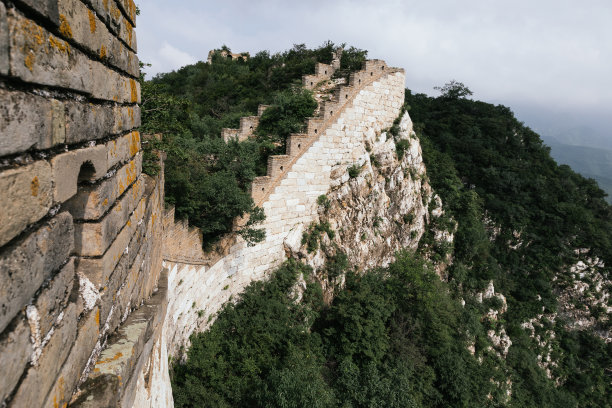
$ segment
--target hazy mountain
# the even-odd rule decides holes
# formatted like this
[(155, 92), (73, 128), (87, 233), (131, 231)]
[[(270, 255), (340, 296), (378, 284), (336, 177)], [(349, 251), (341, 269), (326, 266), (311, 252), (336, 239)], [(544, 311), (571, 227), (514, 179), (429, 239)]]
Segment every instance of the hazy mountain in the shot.
[(602, 189), (608, 193), (607, 201), (612, 203), (612, 150), (582, 146), (577, 146), (559, 142), (549, 138), (546, 142), (551, 148), (551, 155), (558, 163), (569, 165), (572, 169), (586, 177), (592, 178), (596, 180)]

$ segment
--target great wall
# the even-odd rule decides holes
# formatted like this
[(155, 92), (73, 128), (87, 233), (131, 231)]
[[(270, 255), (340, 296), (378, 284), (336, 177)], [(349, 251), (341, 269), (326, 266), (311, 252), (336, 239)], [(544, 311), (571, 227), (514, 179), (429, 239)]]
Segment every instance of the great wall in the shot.
[[(250, 246), (237, 236), (224, 238), (215, 253), (203, 253), (200, 234), (182, 221), (175, 221), (173, 209), (164, 210), (164, 172), (153, 179), (141, 173), (143, 153), (141, 149), (137, 45), (134, 31), (136, 8), (132, 0), (0, 0), (0, 190), (0, 367), (0, 407), (77, 406), (167, 407), (173, 405), (168, 368), (170, 359), (177, 359), (189, 345), (189, 335), (207, 328), (224, 303), (240, 294), (249, 283), (265, 278), (268, 272), (287, 258), (287, 248), (295, 247), (307, 227), (318, 219), (317, 198), (329, 192), (349, 166), (369, 163), (364, 141), (373, 140), (399, 116), (404, 100), (404, 72), (378, 60), (367, 61), (362, 70), (351, 74), (348, 84), (336, 86), (332, 98), (320, 104), (317, 116), (308, 120), (305, 133), (289, 136), (286, 154), (269, 157), (267, 175), (253, 180), (252, 198), (265, 212), (266, 241)], [(315, 75), (305, 76), (302, 83), (309, 90), (330, 79), (338, 67), (337, 60), (331, 65), (317, 64)], [(259, 115), (242, 119), (240, 129), (223, 129), (223, 139), (251, 137), (265, 106), (260, 108)]]

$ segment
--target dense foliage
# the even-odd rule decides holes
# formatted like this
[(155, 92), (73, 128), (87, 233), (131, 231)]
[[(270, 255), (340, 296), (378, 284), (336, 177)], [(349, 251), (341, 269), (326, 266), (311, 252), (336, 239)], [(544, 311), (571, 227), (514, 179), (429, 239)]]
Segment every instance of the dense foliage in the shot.
[[(566, 330), (562, 320), (549, 324), (556, 334), (554, 354), (558, 363), (552, 370), (553, 377), (561, 379), (561, 385), (556, 388), (537, 366), (538, 344), (526, 335), (520, 324), (541, 314), (554, 314), (557, 309), (557, 294), (560, 287), (573, 284), (571, 276), (563, 272), (578, 260), (575, 248), (588, 248), (590, 256), (602, 258), (606, 265), (612, 265), (612, 207), (606, 203), (604, 193), (593, 180), (584, 178), (566, 166), (554, 163), (538, 135), (518, 121), (507, 107), (464, 99), (469, 93), (434, 98), (406, 91), (406, 102), (418, 130), (430, 179), (436, 192), (440, 194), (447, 208), (447, 215), (453, 217), (458, 226), (453, 255), (454, 261), (449, 270), (449, 282), (457, 293), (482, 289), (492, 279), (496, 288), (509, 298), (505, 324), (513, 343), (506, 360), (513, 383), (513, 402), (518, 406), (610, 406), (612, 376), (608, 369), (612, 360), (612, 348), (589, 331), (573, 332)], [(596, 328), (604, 332), (610, 329), (610, 320)], [(500, 229), (492, 235), (492, 223)]]
[[(577, 260), (576, 248), (587, 248), (608, 265), (612, 264), (612, 211), (597, 184), (554, 162), (537, 134), (515, 119), (510, 109), (464, 98), (472, 93), (460, 82), (439, 88), (444, 93), (438, 99), (406, 91), (406, 102), (419, 134), (430, 181), (445, 204), (445, 216), (436, 221), (438, 227), (457, 228), (453, 247), (436, 245), (431, 232), (426, 233), (416, 254), (401, 253), (390, 267), (356, 274), (345, 259), (332, 259), (326, 267), (330, 277), (346, 276), (346, 287), (336, 293), (331, 305), (323, 304), (320, 288), (306, 267), (291, 260), (276, 272), (268, 282), (252, 284), (237, 303), (226, 306), (208, 333), (194, 335), (186, 364), (175, 366), (173, 376), (174, 401), (178, 407), (204, 406), (331, 407), (464, 407), (484, 406), (539, 407), (610, 407), (611, 396), (612, 343), (606, 344), (590, 330), (569, 331), (561, 317), (554, 321), (543, 319), (544, 330), (553, 330), (551, 380), (537, 362), (542, 350), (521, 323), (557, 311), (557, 289), (572, 280), (563, 271)], [(491, 282), (508, 298), (508, 311), (497, 321), (485, 317), (489, 308), (497, 308), (496, 298), (480, 303), (474, 295)], [(513, 342), (505, 358), (495, 352), (486, 331), (504, 327)], [(447, 270), (449, 282), (441, 281), (421, 257), (425, 253), (438, 262), (451, 253), (453, 263)], [(314, 225), (304, 237), (304, 244), (315, 251), (326, 226)], [(296, 301), (296, 281), (301, 273), (309, 283), (301, 301)], [(509, 380), (512, 396), (504, 394)], [(609, 320), (597, 329), (609, 330)], [(320, 196), (322, 206), (328, 197)]]
[[(267, 156), (284, 152), (284, 140), (290, 133), (302, 130), (305, 118), (312, 116), (317, 104), (311, 94), (300, 87), (302, 75), (314, 73), (315, 62), (331, 63), (335, 44), (327, 42), (313, 51), (300, 44), (286, 52), (275, 54), (263, 51), (247, 59), (231, 60), (222, 56), (220, 52), (215, 53), (211, 64), (199, 62), (170, 73), (161, 74), (149, 81), (141, 77), (142, 95), (142, 132), (146, 134), (163, 133), (163, 141), (150, 141), (145, 146), (145, 159), (154, 158), (151, 152), (154, 148), (164, 150), (168, 156), (165, 162), (166, 201), (175, 207), (176, 217), (188, 219), (190, 224), (201, 228), (206, 243), (211, 244), (222, 234), (232, 230), (233, 220), (237, 217), (257, 211), (248, 192), (251, 181), (258, 175), (265, 175)], [(221, 138), (221, 128), (238, 128), (240, 117), (256, 115), (259, 104), (272, 104), (264, 114), (256, 138), (243, 142), (224, 142)], [(345, 67), (349, 70), (362, 63), (366, 52), (350, 47), (343, 53), (350, 64)], [(159, 169), (155, 160), (145, 160), (144, 171), (154, 175)], [(257, 236), (252, 228), (243, 232), (247, 238)]]
[(489, 358), (481, 366), (465, 347), (466, 337), (464, 327), (469, 326), (482, 332), (482, 328), (445, 289), (443, 284), (429, 267), (409, 254), (401, 253), (394, 264), (385, 269), (372, 271), (361, 276), (347, 268), (344, 272), (347, 278), (346, 289), (340, 292), (329, 307), (324, 306), (318, 284), (308, 283), (301, 302), (296, 302), (295, 286), (299, 273), (309, 277), (308, 268), (294, 261), (284, 264), (267, 283), (257, 282), (250, 286), (237, 304), (230, 304), (223, 310), (209, 332), (194, 335), (186, 363), (175, 367), (172, 380), (176, 407), (212, 407), (259, 406), (282, 407), (351, 407), (486, 406), (489, 393), (497, 392), (488, 378), (500, 377)]

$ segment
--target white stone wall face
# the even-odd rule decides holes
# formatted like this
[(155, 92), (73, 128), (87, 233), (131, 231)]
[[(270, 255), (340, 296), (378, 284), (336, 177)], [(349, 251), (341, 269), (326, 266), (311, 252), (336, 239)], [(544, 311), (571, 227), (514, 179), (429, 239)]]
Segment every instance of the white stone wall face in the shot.
[(328, 193), (332, 185), (331, 173), (333, 168), (350, 165), (356, 163), (363, 164), (365, 149), (364, 140), (371, 139), (371, 135), (390, 127), (399, 114), (404, 101), (404, 73), (398, 72), (383, 77), (364, 88), (340, 116), (298, 160), (262, 206), (266, 214), (266, 219), (262, 226), (266, 231), (266, 240), (249, 248), (242, 239), (232, 247), (229, 254), (211, 267), (166, 262), (165, 266), (170, 270), (168, 281), (169, 295), (168, 310), (164, 328), (169, 355), (176, 357), (181, 356), (181, 351), (189, 348), (189, 337), (193, 332), (202, 331), (213, 321), (215, 315), (229, 299), (235, 300), (250, 282), (265, 278), (267, 273), (282, 263), (286, 258), (284, 243), (291, 230), (299, 233), (312, 222), (318, 220), (316, 200), (320, 195)]

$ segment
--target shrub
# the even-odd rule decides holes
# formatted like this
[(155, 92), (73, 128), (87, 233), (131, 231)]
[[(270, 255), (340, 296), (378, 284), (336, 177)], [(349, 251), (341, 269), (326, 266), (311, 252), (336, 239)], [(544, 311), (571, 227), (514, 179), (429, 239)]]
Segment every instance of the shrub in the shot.
[(359, 164), (354, 164), (347, 168), (350, 179), (351, 178), (357, 178), (361, 171), (361, 166), (357, 165)]
[(399, 140), (396, 144), (396, 153), (397, 155), (399, 160), (402, 160), (406, 150), (410, 149), (410, 142), (405, 139), (401, 139), (403, 140)]
[(321, 206), (326, 209), (326, 210), (330, 208), (331, 204), (331, 203), (329, 199), (326, 195), (320, 195), (317, 199), (317, 203), (320, 207)]

